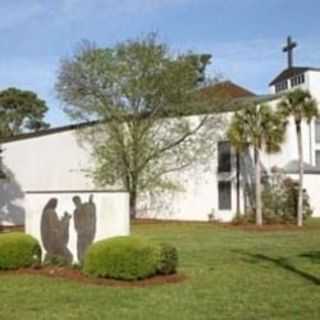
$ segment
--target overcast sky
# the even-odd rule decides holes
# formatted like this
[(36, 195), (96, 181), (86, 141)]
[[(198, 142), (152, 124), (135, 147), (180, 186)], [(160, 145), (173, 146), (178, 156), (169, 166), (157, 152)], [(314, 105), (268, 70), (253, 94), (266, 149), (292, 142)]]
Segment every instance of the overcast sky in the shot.
[(218, 74), (258, 93), (264, 93), (268, 90), (267, 85), (277, 73), (286, 66), (285, 57), (280, 50), (289, 33), (300, 43), (295, 55), (295, 61), (297, 65), (320, 67), (320, 22), (319, 18), (320, 0), (214, 0), (0, 0), (0, 29), (1, 33), (0, 50), (0, 90), (11, 86), (32, 90), (47, 101), (50, 110), (46, 119), (54, 126), (68, 124), (69, 120), (61, 110), (61, 104), (55, 99), (54, 84), (60, 57), (71, 55), (80, 40), (87, 39), (95, 42), (100, 46), (111, 46), (120, 41), (137, 37), (150, 32), (158, 32), (161, 41), (167, 42), (175, 53), (191, 50), (201, 53), (212, 53), (213, 62), (209, 72)]

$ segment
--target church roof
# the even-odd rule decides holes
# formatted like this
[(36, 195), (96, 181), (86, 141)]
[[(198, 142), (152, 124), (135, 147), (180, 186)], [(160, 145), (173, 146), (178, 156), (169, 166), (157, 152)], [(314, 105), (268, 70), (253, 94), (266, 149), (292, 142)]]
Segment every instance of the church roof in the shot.
[(275, 85), (277, 83), (291, 78), (295, 76), (306, 72), (307, 71), (320, 71), (320, 69), (319, 68), (303, 67), (292, 67), (284, 70), (270, 82), (269, 86)]
[(256, 96), (254, 93), (243, 87), (236, 84), (231, 81), (225, 81), (203, 88), (202, 91), (203, 94), (209, 96), (213, 96), (216, 98), (236, 98), (251, 97)]
[[(290, 174), (298, 174), (299, 172), (299, 161), (297, 160), (293, 160), (286, 164), (283, 169), (285, 173)], [(320, 174), (320, 167), (317, 167), (307, 163), (304, 163), (304, 173), (307, 174)]]
[[(219, 109), (216, 108), (214, 103), (206, 108), (198, 110), (195, 110), (189, 114), (184, 115), (198, 115), (208, 113), (221, 112), (236, 111), (239, 109), (243, 108), (244, 103), (248, 100), (252, 102), (257, 102), (262, 99), (271, 100), (273, 96), (257, 96), (252, 92), (230, 81), (223, 81), (206, 87), (201, 89), (201, 93), (205, 95), (206, 97), (215, 99), (223, 101), (225, 100), (226, 106), (224, 106)], [(0, 143), (5, 143), (37, 137), (58, 133), (71, 130), (75, 130), (97, 125), (100, 121), (91, 121), (87, 122), (58, 127), (40, 130), (41, 131), (24, 133), (5, 138), (0, 139)]]

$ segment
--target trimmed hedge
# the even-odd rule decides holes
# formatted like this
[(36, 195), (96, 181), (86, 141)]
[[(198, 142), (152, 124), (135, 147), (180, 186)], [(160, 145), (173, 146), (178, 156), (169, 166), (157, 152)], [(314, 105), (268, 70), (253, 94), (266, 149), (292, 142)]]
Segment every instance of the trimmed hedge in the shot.
[(158, 263), (157, 270), (158, 273), (163, 275), (167, 275), (176, 273), (177, 269), (178, 261), (178, 254), (177, 249), (173, 246), (167, 243), (162, 243), (159, 245), (160, 251), (160, 258)]
[(32, 266), (41, 262), (41, 248), (37, 240), (30, 236), (23, 233), (13, 232), (14, 233), (0, 234), (0, 270), (9, 270)]
[(158, 273), (163, 274), (167, 274), (175, 272), (177, 264), (177, 254), (175, 248), (162, 244), (160, 245), (136, 236), (122, 236), (100, 241), (90, 246), (84, 259), (83, 271), (88, 274), (98, 277), (103, 277), (124, 280), (140, 280), (154, 275)]

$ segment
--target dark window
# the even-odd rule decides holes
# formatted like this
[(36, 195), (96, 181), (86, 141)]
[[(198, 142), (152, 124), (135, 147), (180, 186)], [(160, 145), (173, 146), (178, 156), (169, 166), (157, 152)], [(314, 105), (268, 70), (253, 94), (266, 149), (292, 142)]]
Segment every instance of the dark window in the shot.
[(301, 74), (296, 76), (292, 78), (291, 79), (291, 87), (294, 87), (304, 83), (305, 81), (305, 75), (303, 74)]
[(231, 182), (229, 181), (219, 181), (218, 184), (219, 202), (219, 210), (231, 210)]
[(231, 146), (229, 142), (219, 142), (218, 145), (218, 171), (219, 173), (224, 172), (231, 172)]
[(315, 139), (316, 143), (320, 143), (320, 120), (316, 120), (315, 125)]
[(319, 169), (320, 167), (320, 150), (317, 150), (316, 153), (316, 165)]
[(284, 81), (281, 81), (277, 83), (276, 83), (275, 87), (275, 91), (278, 92), (283, 91), (287, 89), (288, 89), (288, 84), (287, 80), (282, 80)]

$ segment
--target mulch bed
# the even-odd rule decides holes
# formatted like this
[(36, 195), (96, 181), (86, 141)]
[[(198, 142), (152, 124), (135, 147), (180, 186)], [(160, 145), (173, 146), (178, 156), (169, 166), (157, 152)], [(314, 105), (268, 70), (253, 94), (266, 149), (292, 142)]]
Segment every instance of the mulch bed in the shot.
[(320, 229), (320, 226), (316, 225), (305, 225), (302, 227), (297, 227), (297, 225), (288, 223), (266, 224), (260, 227), (253, 223), (249, 223), (237, 224), (230, 222), (229, 223), (216, 221), (210, 221), (212, 222), (204, 221), (190, 221), (168, 220), (144, 219), (133, 219), (133, 224), (140, 225), (138, 224), (145, 225), (151, 224), (154, 225), (172, 224), (185, 225), (210, 225), (213, 227), (220, 227), (230, 229), (248, 231), (258, 232), (289, 231), (306, 231), (312, 229)]
[(79, 270), (66, 267), (53, 267), (49, 267), (33, 268), (29, 268), (21, 269), (13, 271), (1, 271), (0, 275), (5, 275), (9, 274), (18, 275), (32, 275), (48, 277), (48, 278), (61, 279), (69, 280), (79, 282), (84, 284), (114, 287), (124, 288), (137, 287), (148, 287), (158, 285), (173, 284), (180, 283), (186, 280), (187, 278), (185, 275), (181, 274), (165, 275), (167, 276), (161, 275), (154, 276), (143, 280), (133, 281), (126, 281), (110, 279), (89, 277), (84, 274)]
[(25, 225), (18, 225), (10, 226), (0, 225), (0, 233), (11, 232), (23, 232), (25, 227), (23, 226)]

